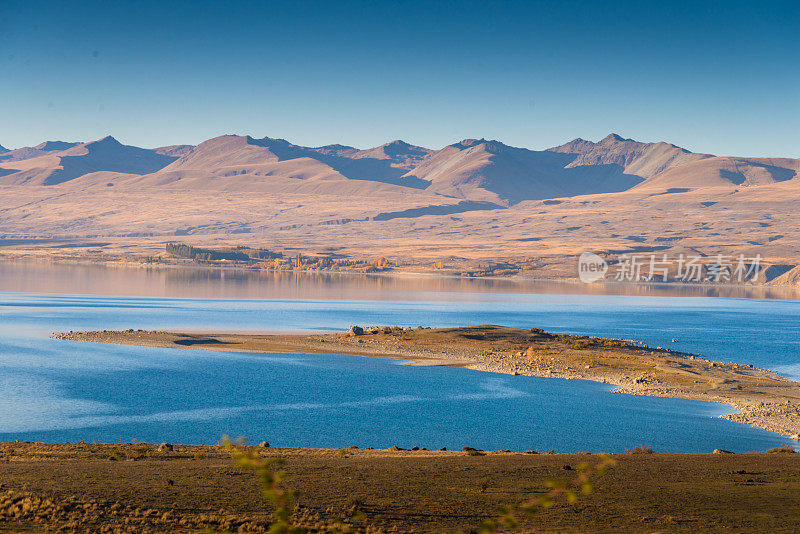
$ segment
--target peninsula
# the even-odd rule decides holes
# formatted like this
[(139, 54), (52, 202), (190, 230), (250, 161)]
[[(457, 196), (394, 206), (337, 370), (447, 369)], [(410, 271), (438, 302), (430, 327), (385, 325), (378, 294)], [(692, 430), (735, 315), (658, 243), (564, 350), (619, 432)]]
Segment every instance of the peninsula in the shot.
[(727, 404), (736, 409), (722, 417), (732, 421), (749, 424), (800, 440), (800, 384), (771, 371), (748, 365), (710, 361), (699, 356), (659, 347), (653, 348), (635, 341), (549, 333), (537, 328), (529, 330), (490, 325), (456, 328), (415, 328), (391, 326), (353, 327), (347, 332), (280, 334), (212, 333), (189, 333), (135, 330), (56, 333), (56, 339), (147, 346), (241, 352), (345, 354), (410, 360), (411, 365), (460, 366), (482, 371), (532, 376), (590, 380), (614, 385), (619, 393), (700, 400)]

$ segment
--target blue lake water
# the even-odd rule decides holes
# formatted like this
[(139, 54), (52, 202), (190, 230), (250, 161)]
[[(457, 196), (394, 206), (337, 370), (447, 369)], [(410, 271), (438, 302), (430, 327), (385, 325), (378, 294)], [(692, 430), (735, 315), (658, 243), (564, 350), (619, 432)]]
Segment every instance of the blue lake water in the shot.
[[(708, 452), (717, 447), (737, 451), (762, 450), (789, 442), (784, 436), (715, 418), (730, 409), (718, 404), (614, 394), (608, 386), (591, 382), (499, 375), (463, 369), (412, 367), (393, 360), (335, 355), (265, 355), (102, 345), (49, 339), (50, 331), (123, 328), (252, 331), (343, 329), (352, 324), (455, 326), (488, 323), (636, 339), (698, 353), (711, 358), (772, 368), (797, 378), (800, 372), (800, 302), (775, 300), (499, 292), (379, 291), (363, 293), (369, 300), (313, 299), (319, 288), (303, 292), (303, 298), (257, 299), (227, 299), (13, 293), (0, 293), (0, 440), (75, 441), (79, 440), (216, 443), (224, 433), (282, 446), (342, 447), (349, 446), (459, 448), (464, 445), (496, 450), (619, 451), (645, 442), (660, 452)], [(325, 297), (337, 289), (325, 286)]]

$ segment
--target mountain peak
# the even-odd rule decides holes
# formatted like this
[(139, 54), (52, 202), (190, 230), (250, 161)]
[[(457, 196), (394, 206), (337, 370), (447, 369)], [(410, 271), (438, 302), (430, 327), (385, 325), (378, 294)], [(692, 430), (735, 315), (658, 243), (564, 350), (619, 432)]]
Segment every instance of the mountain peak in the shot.
[(336, 143), (317, 147), (314, 148), (321, 150), (322, 149), (338, 151), (349, 150), (355, 150), (355, 148), (351, 146)]
[(615, 142), (633, 141), (631, 140), (633, 139), (626, 139), (615, 133), (610, 133), (610, 134), (600, 141), (600, 143), (606, 143), (604, 144)]
[(393, 141), (392, 141), (385, 144), (384, 146), (407, 147), (411, 146), (410, 144), (402, 140), (398, 139)]
[(358, 152), (356, 148), (351, 146), (336, 143), (322, 146), (314, 147), (311, 150), (324, 155), (331, 156), (345, 156), (354, 154)]
[(459, 142), (451, 145), (450, 146), (461, 149), (471, 148), (471, 147), (487, 142), (485, 138), (476, 139), (470, 138), (466, 138)]
[(578, 154), (587, 152), (593, 149), (596, 145), (596, 143), (579, 137), (574, 139), (573, 140), (561, 145), (547, 149), (549, 152), (572, 153)]
[(246, 144), (258, 146), (265, 148), (280, 147), (280, 148), (291, 147), (298, 147), (284, 138), (273, 138), (266, 136), (260, 139), (256, 139), (248, 135), (245, 136)]
[(108, 135), (98, 140), (87, 144), (87, 145), (100, 146), (121, 146), (121, 143), (112, 136)]
[(382, 160), (392, 160), (396, 164), (408, 170), (413, 166), (432, 153), (432, 151), (426, 148), (413, 145), (402, 140), (397, 139), (373, 148), (359, 151), (354, 156), (359, 159), (370, 158)]
[(385, 144), (380, 147), (383, 151), (385, 153), (390, 156), (413, 155), (421, 155), (427, 152), (426, 150), (406, 142), (398, 139)]
[(218, 145), (227, 143), (236, 142), (238, 141), (241, 144), (246, 144), (249, 136), (245, 137), (233, 134), (226, 134), (218, 136), (206, 140), (200, 143), (198, 146), (205, 146), (205, 147)]

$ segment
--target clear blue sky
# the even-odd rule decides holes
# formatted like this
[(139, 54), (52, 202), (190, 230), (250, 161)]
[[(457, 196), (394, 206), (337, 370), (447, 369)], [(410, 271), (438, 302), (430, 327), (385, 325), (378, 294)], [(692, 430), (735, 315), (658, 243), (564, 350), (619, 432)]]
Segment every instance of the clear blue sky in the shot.
[(723, 155), (766, 155), (800, 157), (800, 3), (796, 1), (590, 2), (420, 2), (409, 0), (382, 2), (177, 2), (142, 0), (126, 2), (49, 2), (0, 0), (0, 144), (14, 148), (48, 139), (89, 140), (111, 134), (125, 143), (148, 147), (197, 142), (225, 133), (280, 137), (305, 145), (343, 143), (367, 148), (397, 138), (436, 149), (466, 137), (494, 138), (513, 145), (541, 149), (578, 137), (596, 140), (611, 132), (645, 141), (666, 140), (693, 150)]

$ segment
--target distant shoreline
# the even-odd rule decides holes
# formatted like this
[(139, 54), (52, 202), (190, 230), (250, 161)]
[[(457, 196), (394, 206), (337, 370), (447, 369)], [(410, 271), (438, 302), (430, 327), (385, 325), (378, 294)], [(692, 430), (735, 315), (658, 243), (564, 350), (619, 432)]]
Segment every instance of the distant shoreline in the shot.
[[(538, 277), (518, 275), (474, 277), (428, 271), (398, 270), (365, 273), (348, 271), (254, 269), (239, 265), (202, 264), (198, 263), (146, 263), (129, 260), (105, 260), (82, 258), (10, 257), (0, 252), (0, 263), (12, 264), (27, 263), (42, 265), (96, 267), (111, 269), (129, 269), (140, 272), (150, 270), (165, 271), (211, 272), (228, 273), (290, 275), (309, 277), (327, 277), (349, 279), (445, 280), (472, 283), (497, 283), (523, 286), (527, 284), (545, 284), (562, 285), (566, 288), (581, 289), (570, 293), (583, 294), (605, 294), (612, 295), (641, 294), (641, 290), (665, 291), (665, 296), (708, 296), (718, 298), (746, 298), (784, 300), (800, 300), (800, 288), (792, 286), (780, 286), (765, 284), (728, 284), (665, 282), (621, 282), (610, 280), (587, 284), (577, 278), (561, 277)], [(699, 294), (683, 295), (672, 293), (681, 290)], [(710, 291), (718, 294), (709, 295), (704, 293)]]

